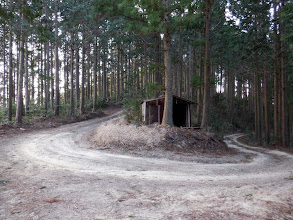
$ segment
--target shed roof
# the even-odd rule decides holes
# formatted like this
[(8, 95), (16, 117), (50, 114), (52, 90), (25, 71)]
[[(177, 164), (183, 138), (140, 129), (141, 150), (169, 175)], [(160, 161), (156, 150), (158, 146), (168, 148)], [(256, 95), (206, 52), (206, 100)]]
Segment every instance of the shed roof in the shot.
[[(173, 94), (173, 98), (189, 104), (194, 104), (194, 102), (190, 100), (188, 100), (184, 98), (174, 95)], [(160, 101), (163, 101), (165, 98), (165, 96), (159, 96), (161, 97), (151, 99), (147, 99), (142, 102), (143, 104), (143, 102), (147, 102), (158, 101), (156, 100)]]

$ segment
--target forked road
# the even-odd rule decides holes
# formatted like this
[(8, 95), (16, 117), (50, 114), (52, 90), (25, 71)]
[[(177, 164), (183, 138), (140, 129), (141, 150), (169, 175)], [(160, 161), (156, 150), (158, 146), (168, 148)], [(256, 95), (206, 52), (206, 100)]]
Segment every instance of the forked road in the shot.
[(107, 153), (93, 149), (87, 140), (89, 132), (98, 127), (101, 122), (110, 118), (92, 120), (63, 126), (58, 128), (34, 132), (0, 140), (0, 219), (43, 219), (47, 220), (66, 219), (74, 220), (97, 219), (220, 219), (293, 219), (293, 172), (293, 156), (282, 152), (250, 148), (237, 142), (238, 135), (232, 135), (226, 138), (228, 145), (246, 151), (252, 151), (257, 155), (251, 163), (229, 164), (205, 164), (186, 162), (179, 162), (163, 159), (141, 158)]

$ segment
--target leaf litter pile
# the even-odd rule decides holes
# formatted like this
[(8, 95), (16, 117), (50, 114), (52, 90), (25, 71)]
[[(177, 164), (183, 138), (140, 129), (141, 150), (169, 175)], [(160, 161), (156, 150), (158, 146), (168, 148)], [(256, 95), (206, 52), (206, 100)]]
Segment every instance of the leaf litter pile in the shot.
[[(158, 124), (138, 126), (132, 124), (128, 124), (125, 120), (121, 118), (104, 123), (95, 130), (93, 134), (93, 140), (95, 148), (112, 152), (130, 154), (145, 157), (164, 158), (182, 161), (191, 161), (211, 163), (242, 162), (247, 162), (248, 155), (240, 155), (238, 151), (228, 148), (221, 138), (209, 132), (202, 130), (187, 129), (175, 127), (169, 127), (158, 125)], [(222, 158), (221, 160), (212, 160), (216, 158)], [(236, 157), (234, 160), (232, 156)]]

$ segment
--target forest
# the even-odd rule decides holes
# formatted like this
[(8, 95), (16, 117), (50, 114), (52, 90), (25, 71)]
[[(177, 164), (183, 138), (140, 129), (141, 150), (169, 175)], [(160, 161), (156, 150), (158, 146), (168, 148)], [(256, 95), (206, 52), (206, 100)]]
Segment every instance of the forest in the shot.
[(65, 0), (0, 0), (0, 124), (12, 124), (19, 125), (38, 116), (78, 115), (88, 111), (95, 111), (107, 102), (122, 103), (127, 110), (130, 119), (136, 122), (140, 120), (140, 105), (142, 100), (165, 95), (165, 106), (162, 124), (173, 126), (172, 107), (173, 94), (195, 102), (192, 112), (192, 125), (214, 131), (227, 133), (237, 129), (252, 134), (259, 145), (272, 145), (292, 148), (293, 130), (293, 75), (292, 71), (293, 15), (293, 5), (291, 1), (279, 0), (240, 1), (236, 0)]

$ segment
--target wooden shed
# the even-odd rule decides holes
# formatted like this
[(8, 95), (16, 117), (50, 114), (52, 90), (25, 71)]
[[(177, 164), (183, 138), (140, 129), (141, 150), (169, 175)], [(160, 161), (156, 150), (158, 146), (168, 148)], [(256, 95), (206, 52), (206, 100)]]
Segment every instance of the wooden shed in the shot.
[[(174, 125), (180, 127), (191, 127), (191, 104), (195, 104), (192, 101), (173, 95), (173, 117)], [(164, 106), (165, 97), (163, 95), (162, 97), (154, 98), (155, 99), (144, 100), (142, 104), (142, 112), (143, 120), (145, 124), (151, 124), (157, 122), (161, 124), (163, 116)]]

